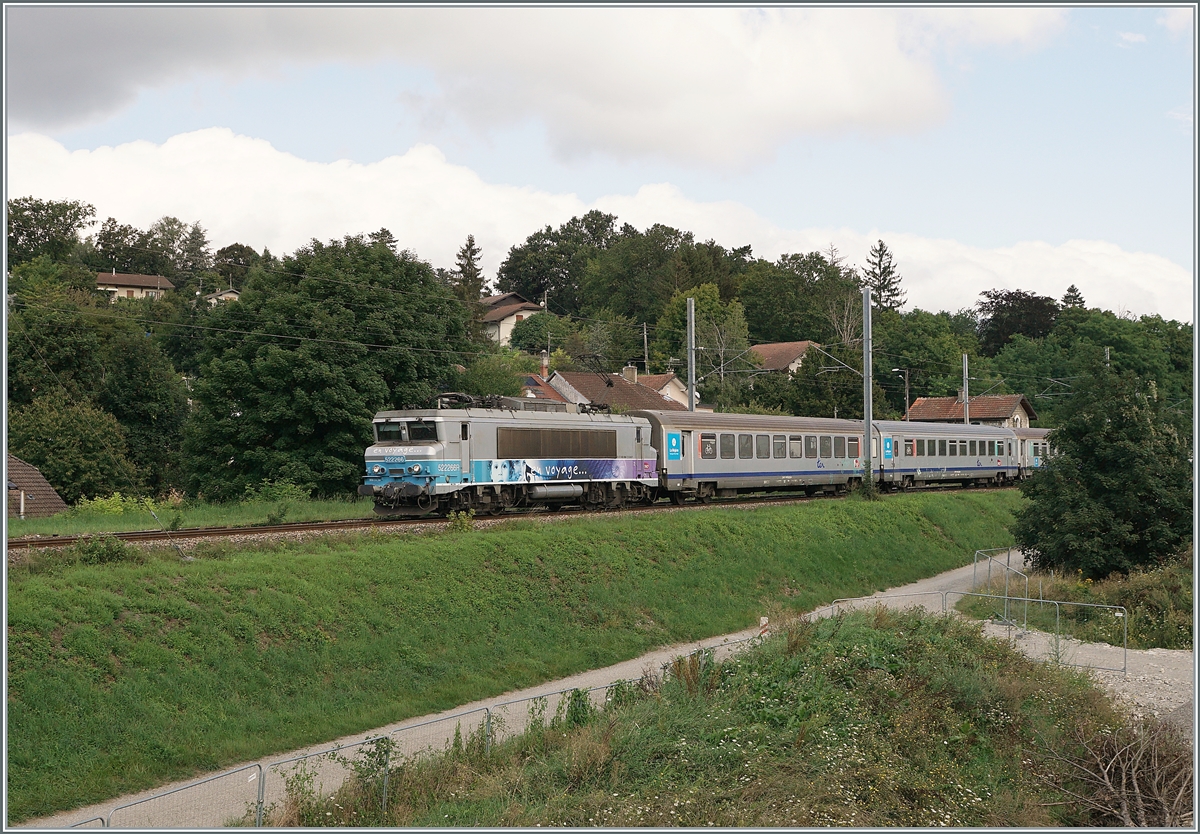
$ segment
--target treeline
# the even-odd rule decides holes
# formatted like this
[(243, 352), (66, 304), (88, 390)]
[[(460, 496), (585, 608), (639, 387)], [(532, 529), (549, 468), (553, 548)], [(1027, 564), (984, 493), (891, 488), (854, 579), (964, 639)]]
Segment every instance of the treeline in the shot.
[[(512, 394), (548, 347), (553, 368), (615, 371), (629, 362), (653, 373), (672, 370), (686, 381), (686, 298), (694, 297), (697, 315), (697, 382), (703, 401), (721, 409), (861, 418), (861, 290), (872, 286), (877, 417), (903, 415), (905, 368), (911, 397), (954, 395), (961, 385), (962, 354), (969, 355), (970, 393), (1023, 393), (1046, 425), (1053, 425), (1058, 407), (1097, 360), (1152, 382), (1168, 413), (1185, 426), (1191, 412), (1192, 326), (1152, 316), (1137, 319), (1091, 308), (1074, 288), (1058, 300), (1023, 291), (986, 291), (974, 307), (953, 312), (907, 311), (900, 268), (882, 240), (855, 267), (838, 250), (789, 254), (771, 261), (660, 224), (641, 231), (597, 210), (536, 232), (510, 250), (491, 283), (480, 270), (480, 249), (469, 236), (451, 269), (435, 268), (385, 230), (307, 245), (281, 258), (239, 242), (213, 252), (202, 224), (165, 216), (144, 231), (109, 218), (100, 224), (89, 204), (24, 198), (8, 201), (9, 301), (8, 378), (10, 451), (40, 468), (69, 502), (118, 490), (158, 495), (171, 491), (218, 500), (234, 499), (265, 481), (288, 480), (318, 494), (352, 494), (374, 411), (387, 407), (426, 406), (440, 390)], [(496, 347), (484, 335), (480, 298), (490, 292), (516, 292), (547, 307), (516, 325), (510, 350)], [(161, 298), (112, 302), (96, 289), (96, 272), (162, 274), (177, 288)], [(803, 340), (819, 343), (792, 376), (760, 373), (751, 344)], [(209, 306), (203, 295), (229, 286), (242, 292), (237, 302)]]

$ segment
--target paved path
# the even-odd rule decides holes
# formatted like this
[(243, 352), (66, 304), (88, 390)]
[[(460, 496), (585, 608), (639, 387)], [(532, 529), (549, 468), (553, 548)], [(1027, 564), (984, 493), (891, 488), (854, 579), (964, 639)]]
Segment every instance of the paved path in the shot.
[[(518, 731), (528, 712), (528, 704), (501, 705), (574, 688), (588, 689), (639, 677), (647, 670), (658, 672), (665, 663), (701, 648), (710, 648), (718, 658), (736, 650), (739, 644), (761, 633), (757, 626), (737, 633), (662, 648), (632, 660), (426, 716), (262, 760), (262, 771), (253, 763), (224, 770), (205, 785), (113, 813), (113, 827), (144, 828), (179, 828), (220, 827), (239, 817), (256, 798), (259, 780), (264, 780), (266, 805), (282, 798), (286, 768), (273, 769), (270, 764), (363, 741), (367, 737), (394, 733), (402, 751), (409, 754), (425, 748), (439, 749), (459, 731), (466, 736), (483, 722), (484, 708), (503, 718), (506, 731)], [(1128, 673), (1102, 671), (1093, 673), (1101, 683), (1140, 712), (1172, 716), (1191, 723), (1195, 679), (1191, 651), (1131, 650), (1128, 654)], [(969, 591), (978, 573), (971, 565), (874, 595), (875, 603), (904, 608), (916, 605), (941, 613), (945, 593), (951, 609), (961, 592)], [(63, 828), (96, 817), (107, 817), (111, 809), (196, 783), (192, 779), (26, 823), (23, 828)], [(1063, 638), (1057, 653), (1066, 662), (1096, 668), (1120, 669), (1125, 665), (1122, 648), (1098, 644), (1083, 644)], [(984, 633), (1009, 641), (1031, 656), (1051, 660), (1055, 655), (1053, 636), (987, 624)], [(324, 759), (315, 768), (319, 783), (332, 790), (347, 775), (344, 767)], [(552, 698), (548, 709), (552, 715), (557, 704)], [(813, 613), (830, 614), (828, 607)]]

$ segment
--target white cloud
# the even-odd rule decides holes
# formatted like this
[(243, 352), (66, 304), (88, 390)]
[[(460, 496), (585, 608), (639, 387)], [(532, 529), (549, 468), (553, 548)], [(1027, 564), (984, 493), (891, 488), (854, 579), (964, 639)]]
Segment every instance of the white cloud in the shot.
[(1156, 23), (1163, 26), (1173, 35), (1180, 35), (1192, 31), (1194, 10), (1188, 7), (1176, 7), (1163, 10), (1163, 14), (1156, 18)]
[(1130, 44), (1139, 43), (1146, 43), (1147, 40), (1145, 35), (1137, 33), (1123, 32), (1118, 33), (1121, 40), (1117, 45), (1124, 48), (1129, 48)]
[(1194, 119), (1194, 112), (1193, 105), (1190, 103), (1172, 109), (1165, 114), (1169, 117), (1179, 122), (1187, 133), (1191, 133), (1193, 129)]
[(236, 241), (282, 254), (314, 238), (325, 239), (389, 228), (404, 246), (437, 265), (451, 267), (455, 253), (470, 232), (482, 247), (484, 271), (492, 277), (510, 248), (544, 225), (556, 225), (596, 207), (642, 229), (655, 221), (693, 232), (699, 240), (711, 238), (729, 247), (751, 244), (757, 256), (773, 259), (784, 253), (823, 250), (832, 242), (853, 262), (862, 263), (870, 246), (881, 237), (894, 252), (912, 305), (932, 310), (954, 310), (974, 304), (983, 289), (1020, 288), (1059, 298), (1073, 282), (1092, 306), (1191, 320), (1193, 279), (1188, 270), (1158, 255), (1130, 252), (1103, 241), (1069, 241), (1058, 246), (1035, 241), (990, 250), (891, 230), (783, 229), (768, 222), (746, 206), (731, 202), (696, 203), (670, 184), (646, 185), (633, 195), (607, 195), (588, 205), (575, 196), (487, 183), (469, 169), (449, 163), (438, 149), (426, 144), (373, 164), (313, 163), (276, 150), (268, 143), (216, 128), (175, 136), (161, 145), (144, 142), (71, 153), (50, 138), (30, 133), (9, 139), (9, 195), (55, 199), (81, 199), (95, 204), (101, 219), (110, 215), (143, 228), (165, 214), (202, 223), (217, 247)]
[(659, 155), (708, 163), (741, 165), (764, 157), (797, 134), (845, 130), (902, 131), (920, 129), (944, 117), (949, 102), (932, 60), (933, 51), (959, 46), (1038, 45), (1062, 27), (1066, 12), (1052, 9), (902, 9), (404, 8), (281, 9), (20, 7), (8, 10), (8, 115), (18, 130), (47, 130), (102, 117), (133, 101), (140, 89), (166, 86), (206, 72), (238, 78), (290, 64), (391, 61), (432, 69), (438, 90), (423, 101), (398, 90), (396, 101), (416, 102), (437, 119), (450, 112), (479, 131), (532, 118), (543, 122), (555, 152), (564, 158), (598, 151), (616, 156)]

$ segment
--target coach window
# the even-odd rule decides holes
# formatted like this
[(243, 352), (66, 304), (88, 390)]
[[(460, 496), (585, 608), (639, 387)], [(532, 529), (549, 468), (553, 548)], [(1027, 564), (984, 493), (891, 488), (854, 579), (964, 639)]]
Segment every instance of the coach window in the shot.
[(952, 439), (949, 442), (949, 456), (958, 456), (958, 441)]
[(916, 456), (925, 456), (925, 443), (924, 439), (916, 439), (915, 444)]
[(804, 456), (803, 451), (803, 437), (801, 436), (791, 435), (793, 436), (789, 436), (789, 456), (792, 458), (801, 458)]
[(741, 459), (751, 459), (754, 455), (754, 446), (753, 435), (749, 434), (738, 434), (738, 457)]
[(805, 458), (817, 458), (817, 436), (805, 436)]
[(991, 457), (995, 456), (995, 441), (987, 441), (987, 450), (986, 452), (987, 456)]
[(911, 457), (915, 456), (915, 441), (911, 439), (906, 439), (904, 442), (904, 457)]
[(782, 435), (775, 435), (772, 440), (773, 442), (773, 458), (787, 458), (787, 444), (786, 437)]
[(938, 457), (945, 457), (948, 455), (947, 446), (947, 441), (943, 439), (938, 441)]
[(770, 435), (756, 435), (756, 457), (762, 459), (771, 457), (771, 439)]
[(845, 438), (840, 436), (835, 436), (833, 439), (834, 444), (833, 451), (833, 457), (840, 459), (844, 459), (845, 457), (846, 447)]
[(832, 457), (832, 437), (828, 436), (820, 436), (820, 457), (823, 459), (827, 459)]
[(731, 459), (735, 458), (735, 434), (720, 434), (720, 457), (723, 459)]
[(969, 456), (977, 456), (977, 445), (976, 441), (972, 440), (969, 443)]
[(700, 435), (700, 449), (702, 459), (715, 459), (717, 456), (717, 437), (715, 433), (706, 433)]
[(848, 457), (855, 459), (860, 458), (860, 442), (858, 437), (852, 437), (848, 439)]

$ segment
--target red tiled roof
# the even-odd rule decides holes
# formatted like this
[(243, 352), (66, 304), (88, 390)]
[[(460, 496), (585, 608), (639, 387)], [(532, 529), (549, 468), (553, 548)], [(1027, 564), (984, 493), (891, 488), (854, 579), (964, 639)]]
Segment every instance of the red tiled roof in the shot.
[(589, 403), (621, 407), (631, 410), (686, 410), (685, 406), (660, 394), (655, 390), (639, 383), (631, 383), (619, 374), (609, 374), (606, 378), (612, 381), (611, 387), (606, 384), (605, 379), (597, 374), (588, 372), (556, 372), (556, 374), (587, 399)]
[(532, 303), (530, 300), (514, 292), (509, 292), (481, 298), (479, 303), (488, 307), (493, 307), (501, 304), (506, 305), (521, 303)]
[(800, 341), (777, 343), (770, 343), (752, 346), (752, 350), (762, 358), (762, 363), (760, 367), (766, 370), (787, 370), (791, 364), (804, 355), (809, 346), (817, 343), (805, 340)]
[(541, 312), (541, 306), (530, 302), (519, 302), (514, 304), (505, 304), (488, 310), (482, 318), (482, 321), (490, 323), (500, 321), (510, 316), (524, 311)]
[(150, 275), (101, 272), (97, 274), (97, 285), (108, 285), (126, 287), (135, 287), (173, 290), (176, 286), (163, 276)]
[(677, 378), (673, 371), (668, 373), (652, 375), (639, 375), (638, 383), (654, 390), (659, 391), (667, 385), (673, 379)]
[(20, 517), (20, 492), (25, 491), (25, 517), (48, 517), (69, 508), (37, 468), (11, 454), (7, 454), (7, 478), (9, 486), (7, 493), (8, 517)]
[[(1030, 419), (1036, 419), (1037, 415), (1025, 395), (985, 395), (970, 398), (970, 419), (989, 420), (1001, 420), (1010, 418), (1019, 407), (1023, 407)], [(923, 397), (915, 400), (909, 408), (909, 419), (913, 421), (962, 421), (964, 415), (963, 404), (957, 397)]]
[(522, 397), (526, 397), (528, 391), (532, 390), (535, 396), (530, 399), (541, 399), (552, 400), (558, 402), (567, 402), (566, 398), (564, 397), (547, 382), (537, 375), (532, 374), (524, 376), (522, 384)]

